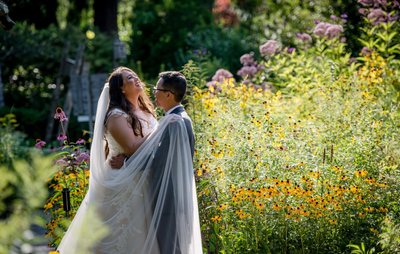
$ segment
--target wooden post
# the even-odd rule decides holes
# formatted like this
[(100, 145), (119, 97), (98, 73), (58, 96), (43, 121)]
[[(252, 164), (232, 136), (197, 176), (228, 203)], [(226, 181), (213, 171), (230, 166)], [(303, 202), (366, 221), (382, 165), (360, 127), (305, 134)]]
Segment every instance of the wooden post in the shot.
[[(78, 48), (75, 59), (74, 69), (72, 67), (69, 75), (70, 77), (70, 82), (68, 90), (66, 95), (66, 99), (64, 105), (64, 111), (67, 116), (70, 117), (72, 110), (73, 106), (73, 100), (72, 96), (76, 94), (72, 92), (72, 86), (76, 86), (81, 83), (81, 75), (83, 71), (83, 67), (84, 63), (83, 59), (84, 55), (85, 45), (81, 44)], [(67, 121), (65, 128), (67, 131), (68, 127), (68, 123)]]

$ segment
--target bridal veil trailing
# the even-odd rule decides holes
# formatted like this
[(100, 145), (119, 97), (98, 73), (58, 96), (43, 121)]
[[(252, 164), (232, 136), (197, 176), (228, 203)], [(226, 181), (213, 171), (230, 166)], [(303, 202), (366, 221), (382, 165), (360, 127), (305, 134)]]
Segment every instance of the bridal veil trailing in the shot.
[[(175, 115), (168, 115), (161, 119), (158, 126), (140, 147), (125, 163), (121, 169), (111, 169), (105, 161), (104, 142), (105, 129), (104, 123), (109, 101), (108, 84), (104, 87), (98, 102), (93, 139), (91, 149), (89, 190), (58, 248), (60, 254), (93, 253), (105, 253), (109, 254), (120, 253), (138, 253), (142, 254), (159, 253), (164, 253), (160, 244), (160, 232), (166, 232), (174, 253), (191, 254), (202, 253), (201, 239), (196, 191), (195, 186), (191, 153), (186, 128), (182, 117)], [(108, 230), (106, 236), (94, 244), (88, 253), (83, 250), (91, 228), (95, 234), (95, 224), (88, 224), (91, 210), (94, 210)], [(159, 149), (166, 138), (169, 149), (160, 152)], [(171, 217), (165, 217), (166, 212), (175, 215)], [(168, 222), (163, 218), (174, 218)], [(162, 158), (163, 164), (157, 163)], [(170, 229), (175, 233), (169, 234)]]

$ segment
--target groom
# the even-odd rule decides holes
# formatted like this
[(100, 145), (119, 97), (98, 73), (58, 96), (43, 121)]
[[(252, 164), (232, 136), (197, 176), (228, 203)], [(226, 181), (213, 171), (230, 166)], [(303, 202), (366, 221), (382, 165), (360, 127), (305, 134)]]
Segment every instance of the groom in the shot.
[[(185, 95), (187, 87), (186, 79), (183, 74), (175, 71), (161, 72), (157, 84), (153, 89), (156, 101), (156, 105), (165, 111), (165, 115), (174, 114), (180, 115), (184, 122), (188, 136), (192, 159), (194, 154), (194, 135), (191, 120), (181, 103)], [(175, 202), (173, 186), (170, 179), (167, 184), (165, 199), (159, 220), (159, 224), (157, 228), (157, 240), (161, 254), (183, 254), (179, 246), (176, 225)], [(156, 160), (154, 160), (152, 166), (151, 187), (153, 194), (157, 196), (163, 173), (157, 168), (162, 168), (166, 163), (167, 159), (165, 155), (168, 153), (170, 142), (169, 132), (167, 127), (163, 134), (160, 144), (155, 155)], [(122, 168), (124, 161), (123, 156), (115, 156), (110, 161), (110, 165), (114, 168)]]
[[(165, 111), (165, 115), (174, 114), (182, 116), (186, 129), (188, 135), (192, 158), (193, 160), (194, 150), (194, 137), (191, 120), (185, 111), (181, 103), (186, 92), (187, 84), (186, 79), (181, 73), (173, 71), (159, 73), (159, 81), (154, 89), (155, 98), (157, 106), (161, 108)], [(173, 186), (170, 180), (169, 182), (166, 193), (163, 209), (161, 213), (160, 221), (157, 232), (157, 238), (160, 249), (160, 253), (167, 254), (181, 254), (182, 252), (179, 247), (176, 225), (175, 202)], [(168, 153), (170, 139), (168, 129), (167, 127), (159, 147), (155, 155), (156, 160), (154, 160), (152, 167), (154, 170), (152, 179), (154, 186), (160, 186), (160, 182), (163, 172), (157, 171), (157, 168), (162, 168), (162, 166), (166, 164), (167, 157), (164, 155)], [(156, 193), (158, 191), (153, 189)]]

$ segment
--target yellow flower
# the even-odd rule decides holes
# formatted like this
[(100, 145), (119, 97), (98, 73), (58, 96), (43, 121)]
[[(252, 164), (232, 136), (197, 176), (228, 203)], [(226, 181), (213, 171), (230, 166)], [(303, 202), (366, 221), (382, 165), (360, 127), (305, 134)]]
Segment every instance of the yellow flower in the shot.
[(363, 177), (367, 175), (369, 173), (365, 170), (358, 170), (354, 172), (355, 176), (358, 177)]
[(265, 208), (265, 204), (260, 202), (257, 202), (256, 204), (256, 208), (260, 210), (263, 210)]
[(222, 220), (222, 217), (219, 215), (217, 215), (213, 217), (210, 219), (214, 222), (218, 221), (216, 222), (218, 222)]
[(222, 204), (220, 205), (219, 205), (217, 209), (221, 211), (226, 209), (228, 206), (227, 204)]

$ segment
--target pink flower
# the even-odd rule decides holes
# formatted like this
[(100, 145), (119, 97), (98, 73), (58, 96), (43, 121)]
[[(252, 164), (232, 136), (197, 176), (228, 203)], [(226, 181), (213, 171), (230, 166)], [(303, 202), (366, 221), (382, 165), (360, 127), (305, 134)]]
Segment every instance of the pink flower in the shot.
[(66, 140), (67, 138), (68, 137), (64, 134), (60, 134), (57, 136), (57, 140), (62, 141)]
[(76, 158), (76, 160), (79, 164), (80, 163), (84, 162), (89, 163), (90, 159), (90, 155), (88, 153), (84, 152), (82, 153), (80, 153)]
[(67, 160), (66, 162), (62, 157), (61, 159), (59, 159), (56, 161), (55, 162), (56, 165), (61, 166), (67, 166), (68, 164)]
[(244, 78), (247, 77), (253, 77), (257, 72), (258, 71), (256, 67), (254, 66), (244, 66), (236, 73), (240, 76)]
[(361, 15), (366, 16), (368, 13), (368, 9), (363, 8), (359, 8), (361, 9), (358, 9), (358, 11)]
[(42, 149), (46, 144), (46, 142), (39, 139), (36, 139), (36, 141), (35, 148), (40, 149)]
[(80, 145), (81, 144), (85, 144), (86, 141), (84, 139), (80, 138), (76, 141), (76, 144)]
[(358, 3), (362, 4), (364, 6), (369, 6), (373, 4), (374, 4), (374, 0), (358, 0)]
[(368, 14), (367, 18), (376, 25), (377, 24), (382, 23), (386, 21), (387, 21), (387, 13), (380, 9), (372, 9), (372, 11)]
[(297, 32), (296, 37), (299, 39), (304, 42), (308, 42), (312, 41), (312, 37), (309, 34), (305, 33), (298, 33)]
[(387, 0), (376, 0), (376, 2), (375, 6), (380, 5), (382, 7), (387, 7), (388, 5), (388, 4)]
[(261, 55), (272, 55), (278, 52), (279, 48), (278, 42), (274, 40), (268, 40), (268, 41), (259, 47), (259, 52), (260, 50)]
[(313, 33), (318, 36), (321, 37), (325, 37), (329, 39), (332, 39), (340, 36), (340, 32), (341, 33), (344, 31), (342, 26), (340, 25), (332, 24), (324, 22), (322, 22), (318, 24), (317, 25), (314, 29)]
[(217, 81), (211, 81), (209, 82), (205, 85), (209, 88), (212, 87), (214, 91), (214, 93), (217, 93), (222, 91), (221, 87)]
[(328, 39), (332, 39), (340, 36), (340, 34), (344, 31), (342, 26), (341, 25), (337, 25), (331, 24), (327, 29), (325, 33), (325, 35)]
[(366, 56), (371, 54), (372, 52), (372, 50), (365, 46), (365, 47), (362, 48), (361, 53), (361, 54)]
[(253, 55), (255, 54), (251, 53), (247, 53), (249, 54), (245, 54), (240, 57), (240, 62), (245, 66), (250, 66), (255, 64), (255, 61)]
[(56, 110), (56, 114), (55, 112), (54, 118), (59, 120), (61, 122), (68, 121), (68, 119), (65, 114), (63, 110), (61, 109), (63, 108), (57, 107)]
[(321, 37), (323, 37), (324, 36), (326, 31), (330, 25), (329, 23), (321, 22), (319, 23), (318, 23), (314, 29), (313, 33), (318, 36)]
[(222, 82), (226, 79), (232, 78), (233, 77), (232, 73), (231, 73), (228, 71), (224, 69), (218, 69), (215, 74), (212, 78), (212, 81), (216, 81), (221, 83)]

